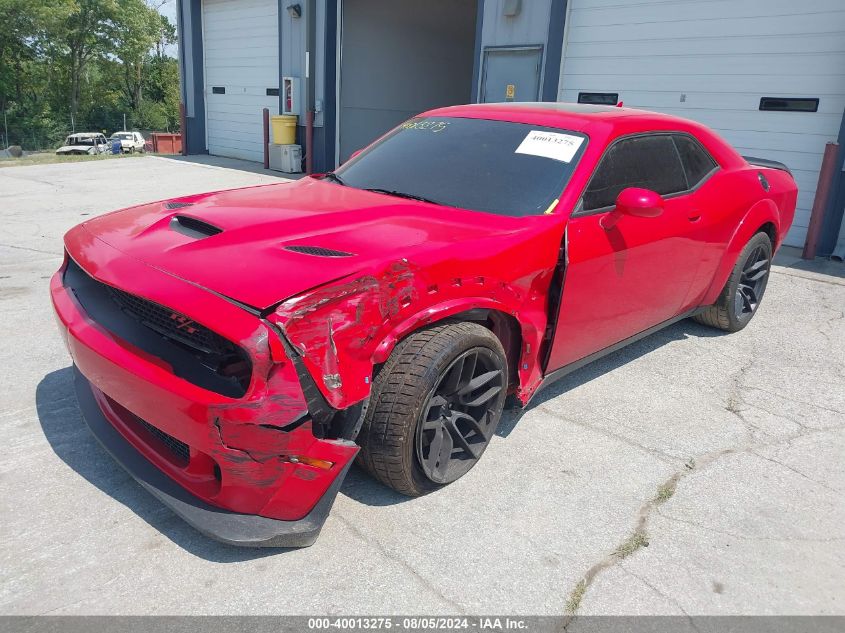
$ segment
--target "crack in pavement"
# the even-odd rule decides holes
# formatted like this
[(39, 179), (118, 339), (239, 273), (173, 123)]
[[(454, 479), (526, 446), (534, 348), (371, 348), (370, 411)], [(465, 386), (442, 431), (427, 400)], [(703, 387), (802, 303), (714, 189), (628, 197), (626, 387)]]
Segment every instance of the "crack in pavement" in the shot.
[[(590, 567), (570, 592), (566, 611), (560, 630), (565, 631), (576, 618), (583, 598), (598, 575), (611, 567), (620, 566), (623, 559), (632, 554), (641, 546), (648, 546), (647, 528), (651, 515), (655, 513), (668, 520), (691, 524), (699, 528), (712, 531), (743, 540), (812, 542), (840, 542), (845, 538), (815, 539), (752, 537), (737, 535), (709, 528), (662, 513), (659, 507), (672, 496), (682, 480), (694, 472), (701, 472), (725, 456), (744, 453), (750, 453), (760, 457), (755, 451), (771, 446), (789, 445), (796, 439), (830, 431), (841, 426), (828, 427), (823, 429), (813, 428), (786, 416), (780, 416), (793, 422), (801, 429), (794, 434), (768, 442), (755, 442), (753, 430), (760, 430), (758, 426), (748, 421), (744, 413), (750, 409), (766, 410), (743, 400), (743, 393), (748, 387), (745, 383), (757, 357), (756, 350), (751, 350), (751, 358), (733, 376), (724, 408), (738, 418), (747, 431), (748, 440), (740, 446), (724, 448), (704, 453), (688, 460), (684, 466), (676, 471), (658, 486), (656, 495), (643, 503), (638, 510), (634, 529), (616, 548)], [(663, 455), (659, 452), (626, 439), (620, 438), (628, 444), (638, 447), (653, 455)], [(636, 538), (640, 544), (634, 550), (626, 551), (626, 545)], [(743, 405), (748, 409), (741, 409), (739, 405)], [(551, 410), (546, 412), (556, 415)]]
[(351, 532), (364, 542), (372, 545), (384, 558), (398, 564), (405, 571), (420, 585), (425, 589), (443, 601), (460, 614), (467, 614), (462, 605), (448, 597), (438, 588), (421, 575), (408, 563), (405, 560), (386, 549), (378, 539), (370, 538), (351, 521), (336, 511), (332, 516), (337, 518), (348, 527)]
[(635, 442), (629, 438), (605, 429), (580, 422), (569, 418), (564, 415), (546, 407), (546, 405), (540, 405), (536, 408), (540, 411), (567, 423), (598, 433), (607, 437), (618, 441), (648, 454), (669, 465), (674, 465), (678, 463), (680, 459), (656, 449)]

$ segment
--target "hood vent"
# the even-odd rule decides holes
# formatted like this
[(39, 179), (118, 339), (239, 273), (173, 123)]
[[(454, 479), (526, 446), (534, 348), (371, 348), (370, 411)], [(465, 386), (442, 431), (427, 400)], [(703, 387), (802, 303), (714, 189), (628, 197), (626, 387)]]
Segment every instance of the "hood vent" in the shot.
[(173, 201), (165, 203), (165, 208), (169, 210), (173, 210), (188, 207), (194, 204), (189, 202), (183, 202)]
[(299, 245), (294, 245), (292, 246), (285, 246), (283, 250), (319, 257), (338, 258), (355, 256), (351, 253), (317, 246)]
[(170, 228), (173, 230), (195, 239), (200, 239), (218, 234), (222, 232), (220, 228), (201, 220), (187, 216), (177, 215), (170, 220)]

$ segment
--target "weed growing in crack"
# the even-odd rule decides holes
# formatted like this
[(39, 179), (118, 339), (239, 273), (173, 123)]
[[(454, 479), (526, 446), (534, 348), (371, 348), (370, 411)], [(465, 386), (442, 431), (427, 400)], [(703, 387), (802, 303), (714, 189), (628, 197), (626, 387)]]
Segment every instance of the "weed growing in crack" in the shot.
[(586, 580), (581, 579), (572, 591), (566, 603), (565, 609), (567, 614), (575, 614), (579, 607), (586, 590), (587, 586)]
[(673, 496), (676, 491), (677, 485), (677, 478), (673, 477), (658, 488), (657, 493), (654, 499), (654, 504), (660, 504), (664, 503)]
[(636, 530), (631, 536), (618, 546), (614, 553), (614, 555), (621, 559), (626, 558), (634, 553), (642, 547), (647, 547), (649, 544), (647, 536), (643, 530)]

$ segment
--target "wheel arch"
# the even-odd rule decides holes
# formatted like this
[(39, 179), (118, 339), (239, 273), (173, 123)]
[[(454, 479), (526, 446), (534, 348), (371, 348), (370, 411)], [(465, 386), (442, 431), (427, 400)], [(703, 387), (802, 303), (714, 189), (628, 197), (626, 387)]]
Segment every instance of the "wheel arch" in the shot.
[(772, 200), (766, 199), (757, 202), (750, 208), (737, 227), (728, 243), (716, 272), (709, 288), (702, 300), (702, 305), (710, 305), (716, 301), (724, 286), (744, 246), (756, 233), (763, 232), (770, 238), (774, 250), (780, 242), (780, 220), (778, 208)]
[(518, 379), (518, 365), (523, 341), (522, 328), (516, 317), (504, 305), (492, 300), (478, 298), (448, 302), (428, 309), (398, 324), (377, 347), (372, 358), (375, 373), (378, 367), (386, 361), (398, 343), (423, 327), (428, 327), (444, 321), (464, 321), (480, 323), (492, 331), (502, 344), (508, 360), (510, 383)]

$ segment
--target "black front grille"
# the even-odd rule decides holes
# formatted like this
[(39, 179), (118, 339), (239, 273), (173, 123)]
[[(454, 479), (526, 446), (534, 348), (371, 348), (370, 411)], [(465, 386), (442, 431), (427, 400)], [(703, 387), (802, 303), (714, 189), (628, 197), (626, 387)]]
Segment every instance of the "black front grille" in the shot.
[(97, 281), (82, 270), (74, 261), (69, 259), (63, 282), (74, 294), (89, 317), (117, 337), (166, 362), (174, 374), (205, 389), (234, 398), (245, 396), (251, 376), (251, 364), (248, 354), (236, 344), (206, 327), (169, 308)]
[(178, 463), (185, 465), (189, 462), (190, 456), (190, 450), (188, 445), (136, 416), (138, 423), (152, 435), (162, 442)]
[(149, 328), (167, 337), (204, 353), (211, 354), (225, 355), (233, 352), (235, 347), (232, 343), (209, 329), (170, 309), (155, 303), (110, 286), (105, 286), (121, 310)]

